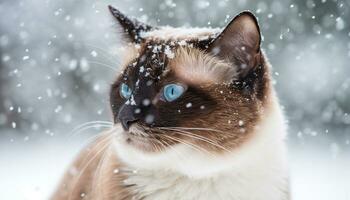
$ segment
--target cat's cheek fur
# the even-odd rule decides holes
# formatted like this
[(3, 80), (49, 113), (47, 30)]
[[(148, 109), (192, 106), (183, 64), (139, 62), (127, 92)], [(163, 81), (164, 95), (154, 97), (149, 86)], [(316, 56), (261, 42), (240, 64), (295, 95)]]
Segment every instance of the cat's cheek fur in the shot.
[[(123, 27), (127, 41), (135, 42), (127, 46), (123, 72), (111, 87), (111, 105), (116, 122), (112, 137), (98, 141), (81, 154), (74, 166), (75, 171), (81, 171), (77, 175), (68, 173), (57, 193), (59, 197), (53, 199), (81, 199), (84, 192), (84, 199), (99, 199), (190, 200), (230, 199), (235, 200), (289, 200), (288, 171), (284, 140), (286, 136), (286, 127), (280, 107), (272, 86), (269, 65), (260, 47), (261, 38), (257, 21), (253, 14), (246, 11), (236, 16), (222, 31), (205, 29), (154, 28), (134, 20), (130, 20), (116, 9), (110, 7), (112, 14)], [(154, 102), (145, 104), (144, 100), (158, 98), (158, 94), (165, 85), (173, 82), (189, 85), (185, 95), (177, 102), (162, 105)], [(120, 83), (126, 83), (133, 89), (131, 102), (119, 96)], [(175, 128), (193, 128), (193, 133), (189, 131), (178, 131), (175, 135), (170, 129)], [(147, 116), (153, 116), (152, 124), (147, 123)], [(139, 125), (145, 132), (134, 131)], [(171, 142), (164, 136), (171, 136), (175, 140)], [(119, 122), (124, 122), (122, 128)], [(195, 132), (197, 137), (192, 137)], [(101, 147), (106, 144), (106, 148)]]
[[(160, 184), (154, 183), (143, 187), (151, 187), (155, 191), (154, 195), (171, 195), (173, 191), (181, 190), (181, 184), (189, 184), (188, 182), (199, 180), (209, 178), (213, 181), (213, 185), (217, 184), (215, 192), (224, 194), (223, 199), (229, 199), (235, 197), (242, 197), (242, 199), (260, 199), (279, 200), (288, 198), (288, 169), (285, 154), (285, 148), (284, 139), (286, 136), (286, 129), (282, 113), (278, 105), (277, 99), (273, 96), (263, 118), (259, 123), (255, 131), (247, 141), (239, 147), (233, 150), (232, 153), (224, 153), (214, 156), (216, 157), (201, 154), (185, 145), (176, 145), (163, 152), (157, 152), (149, 153), (140, 151), (119, 138), (115, 140), (115, 150), (120, 159), (129, 166), (141, 171), (145, 170), (154, 173), (154, 177), (140, 176), (141, 179), (149, 179), (134, 183), (138, 185), (156, 178), (158, 173), (163, 173), (163, 177), (184, 176), (189, 178), (183, 183), (174, 184), (174, 188), (170, 188), (164, 192), (169, 194), (163, 194), (159, 192), (162, 187), (162, 183), (170, 180), (156, 180)], [(195, 192), (199, 192), (203, 189), (199, 185)], [(182, 194), (187, 195), (187, 191)], [(208, 199), (203, 197), (200, 199)]]

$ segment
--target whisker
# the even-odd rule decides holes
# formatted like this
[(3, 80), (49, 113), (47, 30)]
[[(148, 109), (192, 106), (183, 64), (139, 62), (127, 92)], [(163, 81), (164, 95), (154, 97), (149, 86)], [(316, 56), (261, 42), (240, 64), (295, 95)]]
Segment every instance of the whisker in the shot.
[(73, 137), (86, 130), (93, 128), (112, 128), (113, 126), (114, 125), (102, 124), (93, 124), (91, 125), (87, 125), (83, 127), (79, 128), (81, 129), (75, 130), (76, 131), (69, 133), (72, 135), (69, 137)]
[[(101, 47), (99, 47), (95, 45), (86, 43), (86, 41), (75, 41), (74, 43), (81, 45), (84, 45), (92, 48), (92, 50), (99, 50), (102, 56), (112, 63), (115, 63), (120, 64), (118, 60), (113, 61), (114, 55), (110, 52)], [(107, 46), (109, 46), (108, 44)]]
[[(104, 151), (102, 157), (99, 161), (98, 165), (95, 171), (93, 180), (92, 185), (94, 186), (96, 185), (99, 190), (103, 189), (102, 188), (97, 186), (98, 184), (98, 178), (100, 177), (101, 173), (102, 170), (101, 170), (105, 163), (105, 161), (108, 155), (109, 155), (109, 151), (105, 150), (107, 151)], [(108, 147), (105, 148), (110, 148), (111, 146), (111, 145), (110, 143)], [(102, 191), (98, 191), (101, 192), (102, 192)]]
[[(96, 64), (101, 66), (104, 67), (111, 69), (115, 72), (118, 72), (118, 69), (113, 67), (113, 66), (103, 63), (96, 61), (87, 60), (87, 62), (91, 64)], [(91, 65), (93, 66), (95, 65)]]
[(166, 135), (161, 135), (168, 138), (171, 140), (173, 140), (185, 145), (199, 152), (200, 153), (206, 153), (215, 157), (212, 153), (201, 147), (199, 147), (199, 146), (189, 142), (190, 143), (185, 142), (185, 141), (178, 138), (176, 138)]
[[(214, 141), (209, 139), (209, 138), (204, 137), (188, 131), (178, 130), (179, 129), (163, 128), (159, 128), (162, 129), (167, 130), (174, 131), (181, 135), (186, 136), (191, 138), (200, 140), (210, 144), (224, 150), (229, 153), (231, 153), (231, 151)], [(184, 134), (185, 133), (187, 134)]]
[[(83, 167), (80, 171), (78, 176), (74, 183), (72, 188), (75, 188), (76, 184), (78, 184), (79, 181), (85, 171), (92, 162), (93, 161), (97, 158), (99, 154), (112, 144), (111, 142), (107, 142), (106, 144), (103, 143), (111, 139), (114, 135), (115, 134), (111, 134), (104, 138), (95, 145), (95, 147), (99, 149), (100, 148), (100, 150), (95, 153), (88, 161)], [(72, 198), (73, 192), (72, 190), (69, 196), (69, 200)], [(88, 159), (90, 155), (90, 151), (87, 156)], [(101, 148), (98, 146), (100, 146), (103, 145)]]
[(71, 132), (73, 132), (78, 129), (86, 125), (98, 123), (99, 124), (111, 124), (111, 125), (114, 123), (107, 121), (88, 121), (90, 122), (86, 122), (77, 126), (74, 128), (73, 129)]
[(104, 54), (101, 55), (109, 60), (107, 61), (113, 62), (111, 63), (115, 63), (117, 62), (119, 64), (117, 60), (114, 61), (113, 58), (115, 56), (106, 50), (100, 47), (93, 45), (84, 43), (84, 45), (94, 48), (94, 50), (98, 50)]
[(165, 128), (174, 128), (188, 130), (204, 130), (217, 132), (222, 133), (228, 133), (220, 130), (209, 128), (193, 127), (162, 127)]
[[(100, 132), (99, 134), (91, 135), (93, 136), (89, 137), (88, 138), (83, 140), (82, 143), (85, 145), (87, 145), (94, 141), (99, 137), (101, 136)], [(110, 132), (112, 130), (107, 130), (107, 132)]]
[[(164, 148), (164, 149), (168, 149), (166, 148), (168, 147), (174, 151), (177, 156), (179, 160), (183, 160), (183, 154), (182, 154), (175, 148), (170, 144), (164, 140), (159, 140), (159, 141), (162, 145)], [(179, 166), (178, 162), (175, 162), (176, 166)], [(163, 142), (166, 144), (165, 146), (163, 143)], [(193, 155), (189, 155), (187, 156), (191, 156)]]

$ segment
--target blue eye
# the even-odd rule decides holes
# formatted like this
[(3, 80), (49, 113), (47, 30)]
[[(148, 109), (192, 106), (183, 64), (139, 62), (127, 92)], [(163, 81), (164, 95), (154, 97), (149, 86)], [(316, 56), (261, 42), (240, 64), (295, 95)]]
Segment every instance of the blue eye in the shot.
[(163, 95), (166, 101), (171, 102), (177, 99), (178, 98), (184, 93), (185, 89), (183, 86), (176, 84), (169, 84), (165, 86), (163, 91)]
[(123, 98), (128, 99), (129, 99), (132, 93), (132, 92), (129, 86), (124, 83), (122, 83), (122, 85), (120, 87), (120, 94)]

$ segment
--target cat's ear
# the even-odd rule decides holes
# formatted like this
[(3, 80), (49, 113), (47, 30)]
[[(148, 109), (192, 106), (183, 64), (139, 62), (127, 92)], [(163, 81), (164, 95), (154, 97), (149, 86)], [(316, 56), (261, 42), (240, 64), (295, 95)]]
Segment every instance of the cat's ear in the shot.
[(237, 79), (242, 79), (258, 65), (260, 61), (260, 50), (261, 36), (259, 28), (256, 17), (252, 13), (248, 11), (244, 11), (235, 17), (224, 29), (211, 43), (208, 49), (210, 53), (223, 59), (225, 59), (235, 64), (239, 68), (237, 69), (238, 75)]
[(129, 18), (118, 10), (110, 5), (109, 4), (109, 9), (114, 18), (118, 21), (121, 27), (124, 31), (126, 35), (128, 40), (135, 43), (141, 43), (142, 41), (141, 33), (144, 32), (151, 31), (149, 30), (155, 29), (152, 26), (145, 24), (135, 19), (131, 19)]

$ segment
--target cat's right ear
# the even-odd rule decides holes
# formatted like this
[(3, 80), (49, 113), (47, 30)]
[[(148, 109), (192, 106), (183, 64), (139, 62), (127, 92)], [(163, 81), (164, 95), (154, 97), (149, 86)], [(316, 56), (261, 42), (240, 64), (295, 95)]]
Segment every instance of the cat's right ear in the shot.
[(256, 68), (260, 61), (260, 48), (261, 38), (260, 31), (257, 20), (253, 14), (248, 11), (244, 11), (235, 17), (224, 29), (210, 45), (208, 49), (212, 54), (221, 58), (229, 61), (233, 63), (238, 67), (237, 71), (240, 79), (244, 79), (248, 73), (252, 71)]
[(137, 43), (141, 43), (143, 39), (141, 36), (142, 31), (143, 32), (146, 32), (151, 30), (154, 29), (152, 26), (145, 24), (135, 19), (131, 19), (126, 16), (117, 9), (109, 5), (109, 9), (114, 18), (118, 21), (122, 29), (123, 29), (127, 39), (131, 42)]

